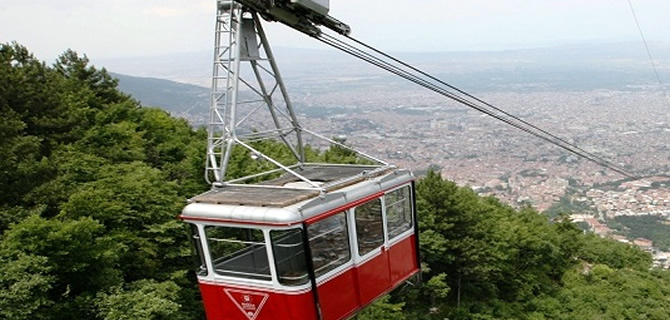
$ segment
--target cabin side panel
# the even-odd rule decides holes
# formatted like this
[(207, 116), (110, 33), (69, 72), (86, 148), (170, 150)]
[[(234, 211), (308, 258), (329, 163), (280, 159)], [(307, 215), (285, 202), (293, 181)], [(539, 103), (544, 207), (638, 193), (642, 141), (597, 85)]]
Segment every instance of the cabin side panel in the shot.
[(358, 288), (356, 280), (356, 273), (355, 269), (351, 268), (325, 282), (318, 284), (318, 292), (323, 320), (337, 320), (342, 319), (347, 315), (352, 313), (360, 307), (359, 299), (356, 293)]
[(382, 246), (380, 253), (357, 267), (357, 272), (359, 288), (360, 301), (360, 305), (364, 306), (372, 302), (383, 293), (387, 292), (391, 289), (389, 263), (389, 259), (386, 249), (385, 251)]
[(392, 245), (389, 249), (389, 256), (391, 272), (391, 282), (394, 286), (399, 282), (403, 281), (410, 276), (418, 272), (420, 267), (417, 263), (415, 248), (416, 248), (416, 234), (411, 234), (411, 235)]
[(290, 293), (275, 292), (270, 290), (228, 287), (224, 285), (200, 282), (200, 288), (208, 320), (291, 320), (296, 319), (317, 320), (315, 305), (312, 292)]

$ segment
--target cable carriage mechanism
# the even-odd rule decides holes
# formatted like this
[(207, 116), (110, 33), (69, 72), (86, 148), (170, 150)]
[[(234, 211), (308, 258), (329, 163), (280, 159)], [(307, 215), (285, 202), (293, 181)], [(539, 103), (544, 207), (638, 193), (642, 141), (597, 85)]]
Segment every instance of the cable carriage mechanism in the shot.
[[(298, 122), (259, 18), (281, 22), (310, 35), (320, 34), (319, 25), (346, 36), (350, 30), (348, 26), (328, 15), (329, 0), (220, 0), (217, 4), (217, 16), (208, 138), (206, 178), (213, 186), (211, 190), (189, 200), (180, 217), (191, 226), (193, 243), (200, 265), (197, 275), (208, 320), (347, 319), (381, 296), (420, 273), (413, 174), (301, 127)], [(372, 164), (339, 165), (306, 162), (305, 140), (346, 149)], [(247, 152), (250, 161), (259, 161), (269, 170), (245, 177), (230, 177), (229, 165), (234, 150)], [(282, 141), (295, 159), (295, 164), (286, 165), (255, 148), (256, 143), (268, 139)]]

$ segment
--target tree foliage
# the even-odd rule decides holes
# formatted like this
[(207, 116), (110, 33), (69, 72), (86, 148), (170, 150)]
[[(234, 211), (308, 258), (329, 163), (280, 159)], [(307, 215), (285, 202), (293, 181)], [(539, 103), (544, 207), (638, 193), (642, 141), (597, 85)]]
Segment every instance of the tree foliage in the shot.
[[(7, 119), (0, 126), (0, 151), (3, 155), (0, 161), (0, 235), (0, 263), (4, 273), (0, 282), (0, 319), (116, 319), (119, 315), (110, 310), (129, 304), (126, 315), (131, 318), (154, 319), (197, 319), (203, 316), (193, 278), (186, 272), (190, 267), (190, 250), (184, 238), (186, 229), (175, 218), (186, 198), (204, 190), (200, 165), (204, 162), (203, 132), (191, 128), (184, 120), (172, 118), (162, 110), (140, 107), (138, 103), (116, 89), (117, 82), (104, 70), (90, 66), (88, 58), (67, 50), (52, 67), (37, 60), (23, 47), (14, 43), (0, 46), (0, 110)], [(158, 303), (153, 309), (146, 307), (154, 302)]]
[(645, 238), (654, 241), (654, 246), (664, 251), (670, 251), (670, 224), (667, 223), (665, 219), (655, 216), (623, 216), (614, 218), (616, 222), (625, 227), (622, 231), (626, 233), (629, 238)]
[(53, 302), (48, 296), (48, 292), (51, 290), (55, 277), (49, 274), (50, 269), (47, 265), (48, 261), (46, 257), (27, 255), (22, 253), (12, 257), (0, 257), (0, 305), (0, 318), (5, 319), (27, 320), (32, 319), (47, 319), (45, 310), (53, 306)]
[(158, 283), (150, 280), (141, 280), (136, 282), (129, 284), (126, 289), (119, 287), (112, 288), (109, 293), (105, 292), (98, 294), (95, 304), (98, 308), (98, 314), (102, 320), (171, 320), (187, 319), (186, 315), (181, 311), (181, 305), (177, 302), (179, 289), (175, 283), (171, 282)]
[(358, 320), (403, 320), (407, 319), (406, 315), (404, 314), (402, 310), (404, 303), (390, 303), (390, 296), (384, 296), (362, 311), (356, 318)]

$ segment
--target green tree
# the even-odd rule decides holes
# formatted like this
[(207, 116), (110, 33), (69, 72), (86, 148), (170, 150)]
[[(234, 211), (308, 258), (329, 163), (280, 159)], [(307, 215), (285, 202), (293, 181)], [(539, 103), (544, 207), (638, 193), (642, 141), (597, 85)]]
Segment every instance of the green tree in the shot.
[(635, 247), (613, 240), (603, 239), (591, 234), (583, 237), (584, 245), (578, 253), (578, 257), (583, 261), (594, 264), (602, 264), (617, 269), (626, 269), (647, 270), (651, 267), (652, 259), (649, 254)]
[[(26, 48), (14, 43), (0, 46), (0, 111), (4, 117), (0, 124), (0, 152), (2, 156), (0, 165), (0, 202), (8, 206), (22, 205), (22, 195), (43, 181), (50, 175), (42, 154), (44, 148), (48, 142), (34, 134), (26, 134), (33, 131), (48, 131), (67, 116), (62, 116), (65, 112), (63, 104), (56, 98), (57, 94), (53, 75), (45, 65), (34, 58)], [(46, 124), (39, 121), (44, 117), (53, 114), (53, 118)]]
[[(105, 68), (98, 69), (91, 65), (87, 55), (80, 56), (76, 51), (69, 49), (58, 57), (54, 67), (55, 71), (62, 75), (67, 81), (66, 87), (72, 88), (78, 88), (86, 91), (85, 93), (79, 92), (79, 96), (85, 96), (88, 98), (85, 102), (88, 107), (95, 109), (102, 109), (107, 105), (128, 100), (129, 97), (122, 93), (117, 89), (118, 81), (109, 75)], [(87, 93), (92, 93), (92, 95), (86, 94)]]
[(670, 291), (667, 280), (660, 273), (644, 270), (616, 269), (602, 264), (590, 265), (586, 264), (577, 269), (567, 273), (564, 278), (565, 286), (557, 295), (562, 307), (559, 319), (667, 319), (670, 302), (667, 298)]
[[(574, 267), (584, 244), (581, 231), (572, 224), (563, 220), (552, 224), (541, 214), (529, 207), (515, 210), (493, 198), (480, 198), (469, 189), (456, 186), (453, 182), (442, 179), (438, 172), (429, 171), (417, 184), (417, 203), (420, 222), (421, 253), (425, 272), (424, 283), (417, 293), (408, 296), (408, 310), (434, 310), (433, 318), (440, 319), (446, 316), (451, 319), (476, 319), (519, 318), (539, 308), (535, 304), (552, 305), (551, 297), (560, 290), (564, 273)], [(542, 301), (536, 297), (546, 297)]]
[(420, 218), (421, 240), (422, 245), (421, 252), (432, 273), (429, 277), (441, 274), (447, 274), (447, 282), (457, 306), (460, 305), (463, 293), (471, 293), (479, 297), (486, 292), (492, 290), (489, 279), (498, 269), (494, 261), (499, 256), (492, 249), (487, 240), (491, 235), (486, 228), (488, 222), (483, 219), (489, 212), (491, 208), (483, 205), (478, 197), (471, 190), (464, 188), (459, 188), (452, 182), (443, 180), (438, 173), (430, 171), (417, 185), (417, 204)]
[[(187, 250), (188, 246), (183, 237), (185, 227), (174, 218), (183, 205), (183, 199), (177, 195), (177, 188), (174, 183), (166, 182), (161, 171), (150, 167), (143, 163), (134, 162), (126, 164), (111, 165), (102, 168), (96, 180), (80, 185), (63, 206), (61, 217), (69, 219), (77, 219), (81, 217), (90, 217), (101, 223), (106, 228), (106, 234), (123, 246), (119, 270), (123, 270), (124, 278), (129, 281), (151, 278), (174, 271), (174, 267), (185, 267), (189, 254)], [(174, 260), (184, 260), (179, 262)]]
[(322, 157), (320, 157), (320, 161), (327, 163), (350, 164), (370, 164), (370, 161), (362, 158), (354, 151), (342, 146), (343, 145), (346, 146), (346, 139), (342, 138), (334, 138), (332, 140), (342, 145), (335, 144), (331, 145), (325, 152), (324, 150)]
[(30, 255), (20, 253), (12, 257), (0, 256), (0, 318), (5, 319), (21, 320), (42, 319), (50, 319), (47, 310), (53, 306), (54, 302), (50, 299), (48, 294), (52, 287), (55, 277), (49, 274), (48, 259), (45, 257)]
[[(39, 295), (34, 297), (43, 304), (52, 304), (51, 310), (42, 310), (43, 314), (35, 316), (50, 319), (86, 318), (90, 310), (89, 300), (100, 290), (121, 283), (121, 273), (115, 269), (118, 259), (119, 245), (104, 233), (104, 227), (89, 217), (66, 221), (55, 219), (46, 219), (33, 215), (7, 229), (0, 247), (0, 256), (5, 261), (20, 261), (26, 257), (32, 257), (41, 264), (35, 266), (32, 278), (39, 277), (49, 281), (50, 288), (47, 293), (48, 300), (38, 291)], [(29, 286), (31, 277), (25, 275), (19, 278), (27, 281), (16, 286)], [(18, 278), (17, 274), (8, 276)]]
[(357, 315), (356, 320), (401, 320), (408, 319), (405, 315), (402, 309), (405, 303), (390, 303), (390, 296), (384, 296), (366, 308), (360, 313)]
[(177, 303), (179, 288), (174, 282), (163, 282), (159, 283), (151, 280), (142, 280), (129, 284), (126, 288), (116, 287), (112, 288), (109, 293), (99, 293), (95, 301), (100, 318), (106, 320), (174, 320), (187, 319), (186, 315), (181, 312), (181, 305)]
[[(141, 108), (138, 103), (116, 90), (117, 81), (101, 70), (89, 65), (88, 59), (68, 50), (51, 68), (37, 60), (23, 47), (17, 44), (5, 44), (0, 47), (0, 108), (7, 120), (0, 123), (0, 172), (0, 234), (0, 262), (5, 272), (2, 281), (2, 317), (21, 319), (14, 304), (25, 303), (24, 319), (92, 319), (108, 317), (93, 302), (103, 292), (111, 295), (114, 287), (123, 292), (149, 292), (134, 285), (147, 281), (169, 285), (170, 291), (161, 298), (171, 300), (185, 318), (203, 318), (194, 274), (188, 272), (191, 262), (185, 227), (175, 218), (186, 198), (206, 189), (201, 177), (204, 160), (203, 131), (192, 130), (185, 121), (172, 118), (161, 110)], [(28, 269), (28, 261), (36, 265)]]

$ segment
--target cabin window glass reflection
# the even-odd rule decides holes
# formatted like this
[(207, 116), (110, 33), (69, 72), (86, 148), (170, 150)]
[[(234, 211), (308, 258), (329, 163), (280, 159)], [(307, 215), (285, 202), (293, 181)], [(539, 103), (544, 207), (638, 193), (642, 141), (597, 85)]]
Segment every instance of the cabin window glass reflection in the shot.
[(407, 186), (390, 192), (385, 195), (386, 217), (388, 226), (389, 238), (393, 238), (412, 228), (412, 221), (413, 217), (412, 210), (410, 186)]
[(306, 264), (302, 234), (302, 229), (297, 228), (288, 230), (275, 230), (270, 232), (274, 257), (276, 265), (278, 280), (282, 285), (293, 286), (305, 284), (309, 281)]
[(193, 224), (190, 224), (190, 236), (191, 240), (192, 248), (195, 258), (195, 263), (197, 267), (196, 274), (200, 276), (207, 276), (208, 272), (206, 262), (204, 255), (200, 234), (197, 226)]
[(359, 255), (362, 256), (381, 246), (384, 242), (384, 235), (381, 199), (376, 199), (355, 208), (356, 237), (357, 237)]
[(206, 226), (205, 231), (210, 255), (215, 273), (219, 275), (260, 280), (271, 280), (271, 276), (263, 232), (258, 229), (212, 226)]
[(345, 212), (342, 212), (308, 226), (309, 243), (311, 250), (314, 269), (316, 278), (348, 262), (351, 258), (347, 226), (347, 220)]

